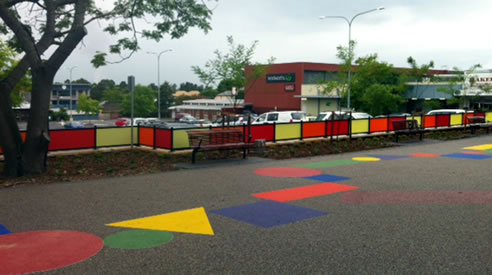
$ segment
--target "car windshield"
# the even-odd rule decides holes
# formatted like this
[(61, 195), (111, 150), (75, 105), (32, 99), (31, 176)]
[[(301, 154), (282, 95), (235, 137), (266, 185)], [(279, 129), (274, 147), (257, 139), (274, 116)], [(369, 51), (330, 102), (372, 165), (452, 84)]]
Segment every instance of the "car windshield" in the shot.
[(317, 121), (321, 121), (325, 119), (326, 118), (328, 114), (319, 114), (316, 118), (315, 120)]

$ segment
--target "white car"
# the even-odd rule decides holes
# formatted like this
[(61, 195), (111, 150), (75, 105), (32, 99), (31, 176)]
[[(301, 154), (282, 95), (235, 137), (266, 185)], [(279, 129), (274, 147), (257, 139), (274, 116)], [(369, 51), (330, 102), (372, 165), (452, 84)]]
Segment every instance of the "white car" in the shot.
[[(438, 110), (433, 110), (429, 111), (426, 115), (431, 115), (448, 114), (464, 114), (465, 112), (465, 110), (463, 109), (436, 109)], [(470, 112), (469, 110), (468, 112)]]
[[(319, 114), (315, 120), (315, 121), (334, 120), (348, 120), (350, 115), (351, 115), (351, 119), (364, 119), (373, 118), (371, 115), (363, 112), (351, 112), (353, 113), (342, 111), (337, 111), (333, 112), (323, 112), (319, 113)], [(334, 116), (332, 119), (332, 114), (334, 114)]]
[(279, 123), (298, 122), (303, 121), (307, 121), (306, 113), (302, 111), (272, 111), (274, 112), (269, 112), (262, 114), (251, 123), (254, 124), (262, 124)]

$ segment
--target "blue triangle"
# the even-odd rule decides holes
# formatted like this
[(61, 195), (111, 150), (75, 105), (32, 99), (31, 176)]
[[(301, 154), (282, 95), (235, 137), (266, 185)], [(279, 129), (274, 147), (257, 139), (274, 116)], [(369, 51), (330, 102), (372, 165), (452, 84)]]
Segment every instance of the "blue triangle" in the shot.
[(11, 234), (11, 233), (6, 227), (1, 224), (0, 225), (0, 235), (4, 235)]

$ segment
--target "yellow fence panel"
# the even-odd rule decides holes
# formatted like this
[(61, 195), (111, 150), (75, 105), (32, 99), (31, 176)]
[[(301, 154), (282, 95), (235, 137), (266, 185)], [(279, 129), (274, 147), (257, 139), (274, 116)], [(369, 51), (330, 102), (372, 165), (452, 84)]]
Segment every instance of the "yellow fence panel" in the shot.
[(275, 134), (275, 139), (278, 140), (296, 139), (300, 139), (301, 137), (301, 124), (299, 123), (291, 123), (289, 124), (278, 124), (276, 125)]
[(187, 131), (209, 130), (208, 128), (204, 128), (200, 129), (192, 128), (194, 129), (174, 130), (173, 131), (173, 145), (172, 145), (174, 150), (178, 149), (182, 149), (189, 148), (190, 146), (189, 141), (189, 137), (187, 133)]
[(486, 115), (486, 122), (492, 122), (492, 112), (487, 112)]
[[(112, 146), (131, 145), (131, 127), (125, 127), (123, 128), (97, 129), (96, 136), (97, 143), (97, 147)], [(138, 128), (136, 127), (132, 130), (134, 130), (134, 144), (138, 144)]]
[(413, 116), (409, 116), (408, 115), (407, 120), (412, 120), (412, 119), (417, 121), (418, 125), (421, 126), (422, 118), (421, 116), (415, 116), (411, 117)]
[(352, 120), (351, 122), (351, 126), (352, 134), (364, 133), (368, 133), (369, 131), (369, 120), (367, 119), (363, 119), (365, 120)]
[(452, 114), (451, 116), (451, 120), (450, 124), (451, 126), (462, 125), (463, 117), (463, 115), (461, 114)]

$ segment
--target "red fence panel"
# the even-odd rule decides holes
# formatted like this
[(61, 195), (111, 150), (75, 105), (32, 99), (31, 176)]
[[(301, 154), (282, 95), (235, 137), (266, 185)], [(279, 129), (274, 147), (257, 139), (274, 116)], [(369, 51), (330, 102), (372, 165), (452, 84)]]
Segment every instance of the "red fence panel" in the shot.
[(337, 121), (331, 121), (329, 122), (328, 131), (328, 135), (331, 135), (333, 129), (333, 135), (348, 135), (349, 133), (349, 121), (347, 120), (341, 120)]
[(172, 131), (168, 129), (158, 129), (157, 127), (156, 132), (156, 147), (158, 148), (171, 149), (172, 145)]
[(251, 128), (251, 133), (252, 137), (251, 142), (253, 142), (258, 139), (263, 139), (267, 141), (273, 141), (274, 139), (274, 131), (275, 129), (273, 124), (268, 124), (270, 125), (252, 125)]
[(61, 150), (80, 149), (95, 148), (95, 129), (71, 129), (69, 130), (51, 130), (50, 135), (51, 141), (49, 145), (49, 151)]
[(303, 123), (303, 138), (322, 137), (326, 136), (325, 135), (325, 127), (326, 123), (324, 121), (322, 122), (307, 122)]
[(425, 118), (425, 128), (435, 128), (436, 126), (436, 116), (434, 115), (426, 115)]
[(450, 125), (450, 115), (446, 114), (436, 115), (436, 123), (437, 127), (449, 127)]
[(370, 131), (371, 133), (376, 132), (386, 132), (388, 129), (388, 118), (377, 118), (375, 119), (371, 119), (370, 122)]
[(392, 117), (390, 118), (389, 119), (389, 131), (393, 131), (394, 129), (393, 125), (393, 121), (403, 121), (407, 119), (404, 117)]
[(139, 130), (139, 141), (140, 145), (150, 146), (153, 147), (154, 145), (154, 129), (152, 128), (146, 128), (140, 127)]

